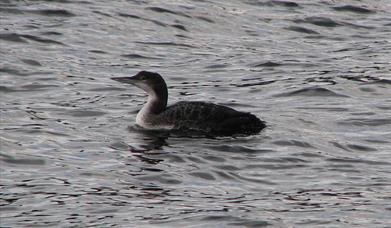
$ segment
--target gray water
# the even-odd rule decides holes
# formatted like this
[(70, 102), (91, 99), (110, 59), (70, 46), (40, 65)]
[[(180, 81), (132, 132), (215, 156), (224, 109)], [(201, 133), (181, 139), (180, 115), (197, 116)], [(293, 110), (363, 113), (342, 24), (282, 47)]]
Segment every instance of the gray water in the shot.
[[(391, 0), (300, 1), (232, 0), (227, 1), (207, 0), (159, 1), (145, 0), (99, 1), (87, 0), (23, 1), (1, 0), (0, 5), (0, 68), (1, 122), (0, 187), (0, 227), (391, 227)], [(169, 86), (170, 103), (185, 100), (209, 101), (253, 113), (266, 122), (268, 127), (259, 134), (247, 137), (193, 138), (141, 131), (135, 127), (135, 115), (146, 100), (146, 94), (139, 89), (112, 81), (110, 77), (131, 76), (141, 70), (157, 71), (164, 76)]]

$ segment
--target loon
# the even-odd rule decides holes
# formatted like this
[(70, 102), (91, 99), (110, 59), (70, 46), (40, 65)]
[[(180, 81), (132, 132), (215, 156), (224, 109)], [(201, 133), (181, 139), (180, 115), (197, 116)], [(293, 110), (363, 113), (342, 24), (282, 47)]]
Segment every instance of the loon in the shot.
[(136, 124), (145, 129), (152, 130), (176, 130), (186, 132), (195, 132), (207, 135), (222, 136), (236, 135), (237, 134), (244, 135), (256, 134), (266, 127), (265, 123), (252, 114), (238, 111), (228, 107), (211, 103), (196, 101), (182, 101), (167, 107), (168, 93), (167, 86), (163, 78), (157, 73), (146, 71), (142, 71), (131, 77), (115, 77), (110, 79), (123, 83), (131, 84), (144, 90), (148, 95), (148, 99), (146, 103), (138, 113), (136, 117)]

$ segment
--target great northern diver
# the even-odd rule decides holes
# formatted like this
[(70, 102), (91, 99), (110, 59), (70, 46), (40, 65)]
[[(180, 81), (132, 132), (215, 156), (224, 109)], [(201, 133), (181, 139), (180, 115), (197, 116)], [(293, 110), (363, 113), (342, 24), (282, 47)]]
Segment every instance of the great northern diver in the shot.
[(123, 83), (135, 85), (148, 93), (148, 98), (147, 102), (138, 113), (136, 117), (136, 124), (146, 129), (161, 130), (177, 130), (187, 132), (197, 132), (202, 134), (223, 136), (239, 134), (254, 134), (259, 132), (265, 127), (265, 123), (252, 114), (238, 111), (228, 107), (205, 102), (191, 101), (182, 101), (167, 107), (168, 93), (166, 84), (163, 78), (157, 73), (145, 71), (142, 71), (131, 77), (115, 77), (110, 79)]

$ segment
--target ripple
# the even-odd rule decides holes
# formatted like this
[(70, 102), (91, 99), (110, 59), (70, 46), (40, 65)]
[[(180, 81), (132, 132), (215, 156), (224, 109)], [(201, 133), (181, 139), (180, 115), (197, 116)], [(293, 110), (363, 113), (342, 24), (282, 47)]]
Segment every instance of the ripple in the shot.
[(297, 2), (289, 1), (277, 0), (273, 0), (266, 3), (271, 3), (269, 4), (279, 6), (290, 7), (299, 7), (299, 4)]
[(48, 31), (40, 33), (43, 35), (51, 35), (56, 36), (63, 35), (65, 34), (55, 31)]
[(216, 178), (212, 175), (208, 173), (204, 172), (192, 172), (190, 173), (189, 174), (189, 175), (200, 178), (210, 181), (212, 180), (216, 180)]
[(373, 29), (376, 28), (372, 26), (360, 25), (356, 24), (347, 22), (344, 22), (343, 25), (348, 26), (353, 28), (362, 29)]
[(341, 76), (341, 78), (342, 78), (353, 81), (364, 82), (370, 84), (391, 84), (391, 80), (389, 79), (377, 77), (371, 76), (362, 75), (358, 76)]
[(319, 33), (315, 31), (304, 27), (298, 26), (290, 26), (285, 29), (289, 30), (302, 33), (309, 34), (319, 34)]
[(217, 165), (213, 167), (216, 167), (214, 168), (220, 169), (226, 171), (236, 171), (241, 169), (235, 166), (229, 165)]
[(190, 18), (192, 17), (182, 12), (179, 12), (170, 10), (160, 7), (148, 7), (145, 9), (160, 13), (164, 13), (176, 15), (183, 16), (189, 18)]
[[(302, 153), (298, 153), (297, 156), (310, 158), (320, 158), (325, 157), (319, 152), (300, 152)], [(305, 159), (304, 161), (306, 161)]]
[(49, 88), (58, 87), (57, 85), (43, 84), (26, 84), (28, 85), (24, 85), (20, 88), (22, 88), (29, 91), (43, 90)]
[(196, 16), (195, 18), (199, 19), (203, 21), (205, 21), (209, 23), (214, 23), (216, 22), (211, 19), (203, 16)]
[(28, 76), (36, 74), (43, 74), (43, 72), (23, 72), (19, 70), (11, 68), (5, 67), (2, 68), (0, 65), (0, 72), (6, 73), (11, 75), (24, 76)]
[(160, 26), (165, 27), (168, 25), (166, 24), (161, 21), (156, 20), (152, 19), (144, 18), (136, 15), (123, 13), (118, 13), (118, 15), (122, 17), (129, 18), (138, 19), (146, 21), (151, 22), (155, 24)]
[(3, 33), (1, 34), (0, 35), (0, 39), (8, 41), (17, 42), (26, 43), (28, 42), (24, 39), (23, 39), (21, 35), (14, 33)]
[(391, 79), (377, 79), (379, 80), (375, 80), (369, 83), (373, 84), (380, 84), (391, 85)]
[(353, 151), (370, 152), (377, 151), (377, 149), (366, 146), (354, 144), (341, 145), (340, 143), (336, 142), (330, 142), (336, 147), (342, 149), (346, 151)]
[(145, 181), (156, 181), (163, 184), (178, 184), (182, 183), (182, 181), (172, 178), (171, 176), (166, 174), (167, 175), (158, 174), (160, 175), (149, 175), (139, 176), (135, 179), (137, 179)]
[(50, 39), (48, 39), (36, 36), (31, 35), (27, 35), (26, 34), (22, 35), (19, 35), (27, 39), (35, 41), (41, 43), (49, 44), (53, 44), (64, 45), (63, 43)]
[(380, 161), (375, 161), (362, 159), (344, 158), (327, 158), (326, 161), (334, 162), (339, 163), (362, 163), (370, 165), (389, 165), (391, 164), (390, 162)]
[(30, 59), (22, 59), (23, 62), (29, 65), (34, 66), (42, 66), (38, 61)]
[[(8, 33), (2, 33), (4, 34), (0, 34), (0, 39), (6, 40), (7, 41), (18, 42), (22, 42), (26, 43), (27, 42), (26, 39), (31, 40), (41, 43), (49, 44), (53, 44), (64, 45), (63, 43), (50, 39), (48, 39), (36, 36), (26, 34)], [(25, 39), (23, 39), (24, 37)]]
[(76, 15), (72, 13), (67, 10), (61, 9), (45, 9), (41, 10), (32, 10), (28, 12), (30, 12), (46, 16), (61, 17), (71, 17), (76, 16)]
[(71, 137), (69, 136), (71, 135), (60, 132), (53, 131), (42, 129), (38, 127), (36, 127), (31, 129), (27, 128), (22, 128), (14, 129), (15, 132), (20, 132), (31, 135), (35, 134), (40, 135), (44, 134), (53, 136), (66, 137)]
[(192, 48), (196, 48), (195, 46), (187, 44), (172, 42), (150, 42), (139, 41), (135, 42), (135, 43), (151, 45), (164, 46), (174, 46), (183, 47)]
[(322, 107), (316, 106), (318, 107), (310, 107), (306, 106), (308, 107), (297, 107), (297, 109), (314, 110), (322, 110), (336, 112), (346, 112), (351, 110), (347, 108), (335, 107), (328, 107), (326, 106)]
[(4, 86), (0, 86), (0, 92), (7, 93), (16, 92), (20, 92), (21, 90), (14, 89), (10, 87)]
[(118, 87), (98, 87), (94, 88), (88, 89), (88, 91), (100, 92), (109, 91), (128, 91), (128, 89), (126, 88), (120, 87), (122, 88)]
[(22, 14), (25, 13), (21, 10), (15, 8), (1, 7), (0, 8), (0, 12), (2, 12), (8, 14)]
[(265, 81), (253, 82), (249, 83), (235, 84), (230, 84), (236, 87), (249, 87), (253, 86), (266, 85), (271, 84), (277, 82), (274, 80), (270, 80), (272, 81)]
[(377, 151), (377, 149), (366, 146), (354, 144), (348, 144), (347, 147), (351, 149), (356, 151), (369, 152)]
[(350, 5), (342, 5), (344, 6), (339, 6), (333, 7), (331, 8), (337, 11), (340, 11), (358, 13), (364, 14), (375, 13), (373, 10), (370, 10), (366, 8)]
[(124, 13), (118, 13), (119, 16), (123, 17), (127, 17), (137, 19), (144, 19), (141, 17), (136, 15)]
[(264, 162), (281, 163), (307, 163), (310, 161), (306, 160), (296, 157), (291, 157), (285, 156), (287, 157), (274, 158), (270, 158), (264, 159)]
[(202, 156), (202, 158), (209, 161), (218, 162), (225, 162), (226, 160), (225, 158), (217, 156), (209, 155), (206, 155)]
[(212, 69), (214, 69), (225, 68), (229, 66), (228, 64), (215, 64), (211, 65), (205, 66), (205, 68)]
[(64, 114), (70, 115), (76, 117), (87, 117), (102, 116), (108, 113), (101, 111), (85, 110), (70, 110), (72, 111), (68, 111)]
[(124, 54), (120, 56), (131, 59), (160, 59), (162, 58), (152, 57), (146, 56), (138, 54)]
[(272, 224), (266, 221), (248, 220), (244, 220), (246, 221), (231, 222), (227, 224), (230, 225), (231, 225), (243, 227), (268, 227)]
[(273, 144), (283, 146), (291, 146), (307, 148), (313, 148), (315, 147), (310, 144), (306, 142), (294, 140), (277, 140), (279, 141), (274, 141)]
[(20, 165), (43, 165), (45, 164), (45, 160), (32, 158), (15, 158), (15, 157), (0, 153), (0, 160), (4, 162), (9, 164)]
[(336, 122), (341, 125), (362, 126), (378, 126), (391, 125), (391, 119), (386, 118), (384, 119), (373, 119), (355, 118), (349, 118), (351, 119), (347, 119), (340, 121)]
[(280, 6), (292, 8), (299, 7), (299, 5), (298, 3), (293, 1), (277, 0), (273, 0), (262, 2), (264, 1), (253, 0), (251, 0), (246, 2), (247, 4), (259, 6)]
[[(230, 176), (234, 177), (238, 180), (242, 180), (242, 181), (255, 183), (260, 184), (272, 185), (276, 185), (277, 184), (273, 182), (268, 180), (264, 180), (259, 178), (254, 178), (246, 177), (236, 173), (232, 172), (228, 172)], [(292, 167), (287, 168), (289, 169)]]
[(277, 67), (282, 65), (281, 63), (271, 62), (273, 61), (269, 61), (265, 62), (252, 64), (252, 67)]
[(185, 26), (179, 24), (175, 24), (170, 26), (183, 31), (188, 31)]
[(248, 153), (254, 153), (271, 152), (268, 150), (253, 149), (248, 147), (243, 146), (225, 145), (219, 145), (217, 146), (209, 146), (208, 148), (219, 151), (228, 152), (232, 152), (239, 153), (243, 152)]
[(311, 97), (318, 96), (339, 97), (348, 97), (348, 96), (341, 94), (336, 93), (329, 89), (320, 87), (307, 87), (309, 88), (305, 88), (296, 90), (289, 92), (273, 95), (276, 97), (281, 97), (300, 96), (307, 96)]
[(329, 18), (323, 17), (308, 17), (302, 20), (294, 20), (294, 22), (299, 23), (308, 23), (319, 26), (326, 27), (336, 27), (341, 25), (340, 23), (336, 22), (333, 20)]

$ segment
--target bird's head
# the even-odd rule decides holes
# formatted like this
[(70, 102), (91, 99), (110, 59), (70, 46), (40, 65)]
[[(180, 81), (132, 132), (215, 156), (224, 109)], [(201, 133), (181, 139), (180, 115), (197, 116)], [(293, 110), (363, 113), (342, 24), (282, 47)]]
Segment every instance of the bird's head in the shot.
[(117, 77), (111, 78), (111, 79), (122, 83), (135, 85), (136, 86), (147, 92), (148, 94), (157, 93), (162, 90), (167, 90), (167, 88), (166, 84), (164, 80), (158, 73), (146, 71), (140, 71), (140, 72), (133, 76), (129, 77)]

